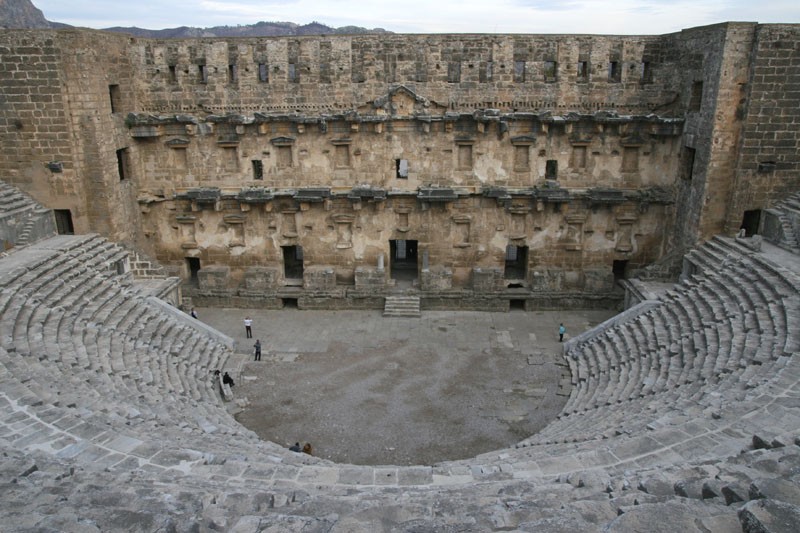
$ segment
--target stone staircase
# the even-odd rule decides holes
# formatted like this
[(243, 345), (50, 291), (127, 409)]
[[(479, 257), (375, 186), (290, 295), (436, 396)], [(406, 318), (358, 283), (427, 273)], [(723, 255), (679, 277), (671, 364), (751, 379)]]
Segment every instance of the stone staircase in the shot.
[(797, 233), (800, 228), (800, 194), (795, 194), (785, 199), (776, 206), (776, 210), (780, 213), (778, 217), (780, 221), (783, 231), (783, 239), (775, 244), (793, 253), (800, 253), (800, 234)]
[(404, 295), (402, 296), (387, 296), (385, 299), (385, 306), (383, 316), (388, 317), (420, 317), (420, 298), (416, 296), (410, 296)]
[(2, 240), (19, 247), (55, 234), (56, 230), (53, 216), (50, 210), (43, 207), (30, 197), (18, 189), (0, 180), (0, 233)]

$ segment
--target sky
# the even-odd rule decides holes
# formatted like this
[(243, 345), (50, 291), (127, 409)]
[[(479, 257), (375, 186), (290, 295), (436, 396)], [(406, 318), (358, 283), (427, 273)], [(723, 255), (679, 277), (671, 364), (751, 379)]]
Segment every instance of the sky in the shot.
[(408, 0), (385, 2), (372, 0), (74, 0), (32, 0), (48, 20), (84, 27), (96, 28), (136, 26), (149, 29), (159, 29), (183, 26), (203, 27), (253, 24), (260, 21), (283, 21), (304, 24), (314, 21), (334, 27), (352, 25), (370, 28), (381, 28), (398, 33), (481, 33), (658, 34), (676, 32), (682, 29), (728, 21), (745, 21), (765, 23), (800, 23), (800, 0), (610, 0)]

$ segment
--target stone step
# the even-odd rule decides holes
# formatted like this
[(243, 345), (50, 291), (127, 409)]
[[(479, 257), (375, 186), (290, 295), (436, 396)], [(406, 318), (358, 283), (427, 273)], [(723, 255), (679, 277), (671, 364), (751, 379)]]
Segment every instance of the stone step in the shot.
[(390, 317), (420, 317), (420, 298), (415, 296), (390, 296), (385, 298), (385, 307), (383, 316)]

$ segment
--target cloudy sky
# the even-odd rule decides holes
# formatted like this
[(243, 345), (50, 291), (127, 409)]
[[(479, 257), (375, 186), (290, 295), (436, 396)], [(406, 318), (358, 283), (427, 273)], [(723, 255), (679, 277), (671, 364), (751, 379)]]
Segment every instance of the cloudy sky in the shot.
[(315, 21), (336, 27), (350, 25), (372, 28), (379, 27), (399, 33), (570, 33), (615, 34), (658, 34), (725, 21), (755, 21), (765, 23), (800, 23), (800, 0), (592, 0), (408, 0), (388, 2), (357, 0), (32, 0), (48, 20), (86, 27), (136, 26), (153, 30), (181, 26), (205, 27), (223, 25), (251, 24), (260, 21), (287, 21), (303, 24)]

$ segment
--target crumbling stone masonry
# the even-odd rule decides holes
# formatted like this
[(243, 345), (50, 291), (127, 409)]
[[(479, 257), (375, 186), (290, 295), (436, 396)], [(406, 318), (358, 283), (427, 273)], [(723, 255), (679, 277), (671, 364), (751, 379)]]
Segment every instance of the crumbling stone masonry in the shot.
[(426, 308), (508, 309), (513, 301), (535, 307), (607, 305), (622, 300), (614, 281), (646, 268), (652, 274), (676, 274), (681, 254), (694, 243), (719, 233), (760, 232), (762, 212), (800, 187), (800, 105), (800, 24), (724, 23), (661, 36), (381, 35), (174, 40), (149, 40), (87, 30), (0, 32), (0, 165), (4, 178), (68, 218), (77, 233), (95, 231), (139, 249), (187, 281), (184, 291), (198, 304), (279, 307), (291, 301), (302, 308), (382, 307), (385, 295), (409, 283)]

